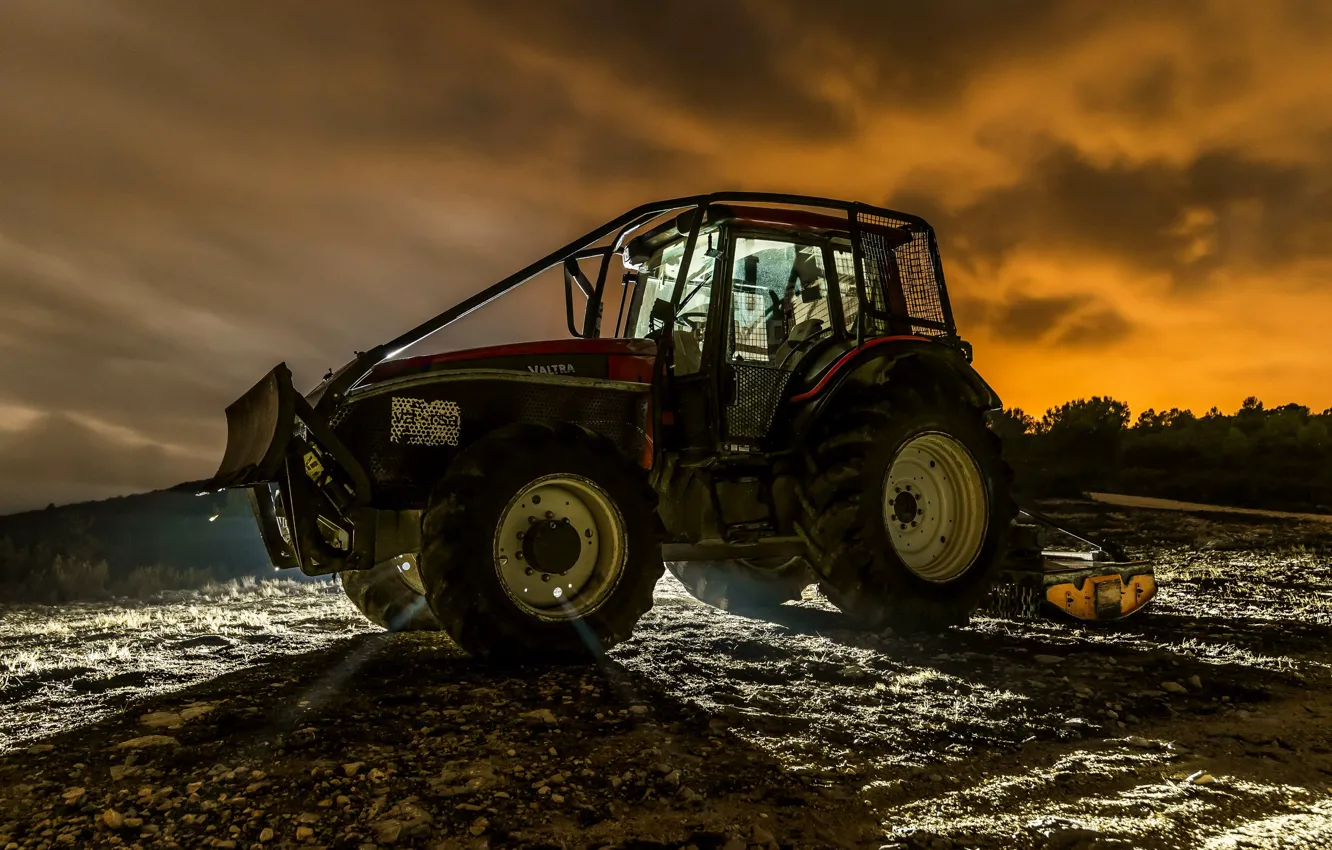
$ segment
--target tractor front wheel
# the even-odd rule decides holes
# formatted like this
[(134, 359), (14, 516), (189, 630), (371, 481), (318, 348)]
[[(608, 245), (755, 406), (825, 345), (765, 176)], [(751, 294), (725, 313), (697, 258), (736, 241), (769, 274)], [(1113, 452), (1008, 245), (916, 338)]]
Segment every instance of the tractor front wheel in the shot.
[(1012, 472), (1001, 458), (999, 439), (984, 425), (983, 412), (921, 386), (858, 400), (827, 417), (809, 457), (811, 470), (803, 489), (804, 524), (822, 589), (832, 601), (866, 627), (933, 632), (966, 621), (996, 581), (1016, 507), (1010, 493)]
[(653, 589), (663, 570), (653, 494), (645, 475), (604, 439), (581, 427), (526, 424), (507, 427), (479, 441), (456, 458), (437, 488), (423, 520), (421, 567), (428, 601), (447, 632), (462, 648), (477, 657), (523, 660), (594, 657), (629, 636), (640, 617), (651, 607)]
[(437, 631), (441, 626), (428, 606), (414, 559), (384, 563), (367, 570), (348, 570), (339, 574), (341, 585), (348, 598), (366, 618), (377, 625), (390, 631)]

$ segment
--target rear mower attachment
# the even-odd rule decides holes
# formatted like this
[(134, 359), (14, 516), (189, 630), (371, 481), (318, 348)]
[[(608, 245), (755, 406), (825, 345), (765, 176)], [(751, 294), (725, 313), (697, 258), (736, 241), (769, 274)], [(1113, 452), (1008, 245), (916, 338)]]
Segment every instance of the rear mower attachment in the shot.
[[(1019, 618), (1069, 618), (1089, 622), (1104, 622), (1122, 619), (1147, 607), (1156, 594), (1153, 564), (1147, 560), (1127, 558), (1117, 547), (1087, 539), (1059, 526), (1038, 512), (1023, 510), (1013, 526), (1009, 552), (1001, 574), (1001, 580), (983, 609), (995, 615)], [(1085, 549), (1051, 546), (1050, 537), (1060, 535), (1084, 545)]]

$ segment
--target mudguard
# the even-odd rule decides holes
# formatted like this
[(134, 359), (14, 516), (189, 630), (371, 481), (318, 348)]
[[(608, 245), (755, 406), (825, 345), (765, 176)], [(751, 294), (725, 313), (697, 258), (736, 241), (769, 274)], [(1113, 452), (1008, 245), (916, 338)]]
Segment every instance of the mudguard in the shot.
[(806, 378), (813, 386), (790, 397), (789, 401), (796, 405), (792, 425), (796, 438), (802, 438), (847, 389), (888, 383), (897, 369), (906, 366), (915, 366), (958, 397), (981, 409), (991, 410), (1003, 407), (999, 397), (971, 366), (961, 351), (941, 343), (914, 336), (898, 336), (872, 339), (840, 356), (836, 361), (816, 375)]

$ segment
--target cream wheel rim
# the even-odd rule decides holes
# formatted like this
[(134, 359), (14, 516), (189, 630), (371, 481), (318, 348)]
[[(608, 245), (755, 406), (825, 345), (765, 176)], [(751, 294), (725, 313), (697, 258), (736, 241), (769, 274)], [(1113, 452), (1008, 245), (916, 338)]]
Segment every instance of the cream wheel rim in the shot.
[(605, 490), (589, 479), (568, 473), (541, 477), (525, 485), (508, 503), (498, 522), (493, 545), (494, 566), (502, 587), (518, 608), (531, 615), (546, 620), (569, 620), (584, 617), (598, 609), (617, 587), (627, 564), (627, 537), (623, 516)]
[(968, 570), (980, 554), (988, 528), (988, 495), (983, 474), (973, 455), (957, 438), (943, 432), (926, 432), (914, 436), (902, 444), (889, 466), (883, 490), (883, 518), (890, 542), (897, 556), (912, 573), (928, 581), (942, 583), (954, 580)]

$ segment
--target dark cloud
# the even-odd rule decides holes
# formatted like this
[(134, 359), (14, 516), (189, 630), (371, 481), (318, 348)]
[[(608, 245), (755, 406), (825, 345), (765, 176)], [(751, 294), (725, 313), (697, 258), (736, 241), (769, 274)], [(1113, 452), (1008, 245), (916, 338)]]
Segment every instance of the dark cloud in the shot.
[(1307, 166), (1269, 162), (1227, 150), (1206, 151), (1181, 166), (1163, 160), (1095, 162), (1068, 145), (1057, 145), (1035, 160), (1017, 182), (985, 193), (953, 210), (918, 192), (904, 192), (892, 201), (897, 206), (922, 210), (938, 229), (946, 256), (970, 272), (993, 267), (1019, 248), (1098, 256), (1154, 273), (1165, 273), (1181, 285), (1202, 285), (1218, 268), (1267, 267), (1291, 262), (1293, 258), (1332, 257), (1332, 244), (1327, 238), (1332, 220), (1332, 149), (1328, 160)]
[(1127, 79), (1098, 81), (1083, 85), (1079, 92), (1080, 104), (1090, 111), (1115, 113), (1145, 120), (1159, 120), (1168, 116), (1177, 106), (1180, 95), (1181, 75), (1175, 59), (1169, 56), (1162, 56), (1136, 69)]
[(983, 332), (998, 340), (1014, 343), (1070, 348), (1094, 348), (1121, 341), (1134, 331), (1134, 326), (1126, 316), (1094, 295), (1086, 293), (1049, 296), (1030, 295), (1018, 292), (1004, 298), (962, 297), (954, 301), (954, 315), (964, 335)]
[(1097, 349), (1110, 344), (1124, 341), (1134, 330), (1133, 326), (1120, 312), (1108, 307), (1101, 307), (1074, 317), (1059, 333), (1054, 340), (1056, 346)]
[(1021, 340), (1038, 339), (1050, 330), (1054, 325), (1084, 304), (1088, 299), (1084, 296), (1039, 297), (1020, 295), (1003, 304), (993, 321), (995, 332), (1002, 337)]

